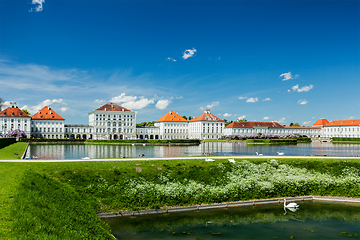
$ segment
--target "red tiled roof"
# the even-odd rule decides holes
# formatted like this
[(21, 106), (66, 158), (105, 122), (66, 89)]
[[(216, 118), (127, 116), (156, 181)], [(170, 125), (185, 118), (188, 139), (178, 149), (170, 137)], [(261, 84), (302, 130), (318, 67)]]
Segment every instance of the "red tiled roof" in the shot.
[(326, 119), (319, 119), (312, 125), (315, 126), (323, 126), (329, 123), (330, 122)]
[(96, 111), (130, 111), (130, 110), (123, 107), (115, 103), (108, 103), (95, 110)]
[(188, 122), (187, 120), (182, 117), (178, 114), (172, 111), (170, 111), (162, 117), (156, 121), (154, 122)]
[(210, 113), (211, 112), (204, 112), (204, 113), (197, 117), (190, 120), (190, 122), (201, 121), (220, 121), (224, 122), (225, 121), (221, 119), (216, 116), (215, 115)]
[(352, 120), (339, 120), (333, 121), (323, 126), (329, 127), (334, 126), (359, 126), (360, 124), (360, 119), (356, 119)]
[(321, 129), (321, 127), (308, 127), (294, 126), (284, 126), (284, 128), (291, 129)]
[(283, 128), (285, 127), (276, 122), (258, 122), (240, 121), (236, 121), (231, 123), (225, 128), (249, 128), (260, 127), (277, 128)]
[(16, 107), (9, 107), (0, 112), (0, 116), (3, 117), (30, 117), (30, 116), (23, 112), (20, 108)]
[(32, 116), (32, 120), (66, 120), (63, 118), (58, 114), (51, 108), (49, 106), (45, 106), (38, 112), (34, 115)]

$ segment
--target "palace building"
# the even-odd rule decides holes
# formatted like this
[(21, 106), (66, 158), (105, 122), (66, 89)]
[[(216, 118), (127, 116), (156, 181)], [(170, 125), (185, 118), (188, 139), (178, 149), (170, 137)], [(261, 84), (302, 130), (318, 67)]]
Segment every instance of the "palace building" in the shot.
[(30, 136), (31, 132), (30, 125), (31, 121), (31, 117), (21, 110), (16, 104), (16, 102), (11, 102), (9, 107), (8, 107), (0, 112), (0, 133), (1, 135), (5, 135), (6, 133), (14, 130), (19, 129), (25, 132), (27, 136)]
[(45, 106), (31, 117), (19, 108), (15, 102), (8, 107), (0, 112), (0, 135), (4, 136), (7, 133), (13, 130), (19, 129), (25, 132), (28, 137), (39, 138), (56, 138), (103, 139), (203, 139), (219, 139), (223, 136), (239, 135), (266, 134), (274, 134), (283, 135), (296, 134), (313, 138), (322, 138), (329, 139), (333, 137), (360, 137), (360, 119), (329, 121), (323, 118), (319, 119), (310, 127), (283, 126), (276, 122), (235, 121), (225, 127), (225, 121), (212, 114), (208, 108), (200, 116), (187, 120), (174, 111), (170, 111), (154, 122), (154, 126), (136, 126), (136, 112), (127, 109), (115, 103), (110, 102), (88, 113), (89, 119), (89, 125), (69, 124), (65, 124), (65, 119), (49, 106)]
[(209, 109), (206, 109), (203, 114), (197, 117), (190, 120), (189, 123), (189, 138), (194, 139), (199, 139), (203, 140), (208, 139), (219, 139), (222, 137), (225, 124), (224, 120), (223, 120), (212, 114), (211, 114)]
[(36, 138), (64, 138), (64, 125), (65, 119), (63, 118), (58, 114), (51, 108), (49, 106), (45, 106), (38, 112), (31, 117), (31, 135), (29, 136)]

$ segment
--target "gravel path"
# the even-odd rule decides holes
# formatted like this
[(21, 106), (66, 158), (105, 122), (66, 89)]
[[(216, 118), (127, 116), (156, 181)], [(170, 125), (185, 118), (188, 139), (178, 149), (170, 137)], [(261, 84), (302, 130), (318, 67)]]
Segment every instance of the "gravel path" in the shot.
[(179, 157), (157, 158), (130, 158), (108, 159), (47, 159), (49, 160), (43, 159), (36, 160), (32, 159), (26, 160), (27, 159), (21, 160), (0, 160), (0, 162), (92, 162), (113, 161), (127, 161), (146, 160), (150, 161), (151, 160), (174, 160), (197, 159), (201, 160), (210, 159), (214, 159), (212, 160), (221, 159), (277, 159), (356, 159), (360, 160), (360, 157), (348, 157), (326, 156), (280, 156), (276, 155), (274, 156), (221, 156), (199, 157), (201, 156), (195, 157)]

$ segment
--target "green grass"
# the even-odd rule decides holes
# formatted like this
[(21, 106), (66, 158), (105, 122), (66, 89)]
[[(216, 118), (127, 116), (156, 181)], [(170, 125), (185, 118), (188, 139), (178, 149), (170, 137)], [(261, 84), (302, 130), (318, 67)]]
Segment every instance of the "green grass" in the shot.
[[(141, 182), (162, 183), (161, 176), (166, 176), (169, 182), (178, 182), (185, 183), (191, 180), (203, 184), (223, 184), (217, 181), (232, 169), (232, 165), (225, 159), (218, 159), (214, 162), (207, 162), (200, 160), (187, 159), (185, 160), (134, 161), (102, 162), (40, 163), (0, 163), (0, 205), (0, 239), (13, 239), (17, 236), (22, 239), (54, 239), (72, 239), (91, 238), (88, 236), (96, 236), (100, 239), (108, 238), (109, 231), (106, 226), (102, 225), (95, 216), (95, 212), (158, 208), (166, 205), (166, 201), (173, 202), (163, 198), (160, 202), (155, 199), (143, 199), (143, 202), (134, 204), (131, 200), (122, 198), (122, 187), (132, 182)], [(278, 159), (279, 164), (284, 163), (292, 166), (334, 176), (341, 176), (344, 167), (351, 167), (360, 170), (360, 159), (345, 160), (331, 159)], [(267, 159), (252, 159), (248, 162), (260, 164), (268, 161)], [(176, 205), (192, 204), (185, 202), (180, 202)], [(329, 195), (337, 193), (335, 192), (328, 192)], [(222, 163), (221, 168), (218, 163)]]
[(1, 149), (0, 150), (0, 160), (14, 160), (21, 159), (22, 156), (25, 150), (28, 143), (22, 142), (18, 142), (14, 144), (12, 144), (10, 145)]
[(0, 223), (0, 239), (12, 239), (13, 234), (11, 230), (12, 229), (11, 206), (13, 202), (13, 198), (15, 195), (19, 184), (22, 178), (22, 176), (26, 168), (25, 164), (19, 163), (0, 163)]

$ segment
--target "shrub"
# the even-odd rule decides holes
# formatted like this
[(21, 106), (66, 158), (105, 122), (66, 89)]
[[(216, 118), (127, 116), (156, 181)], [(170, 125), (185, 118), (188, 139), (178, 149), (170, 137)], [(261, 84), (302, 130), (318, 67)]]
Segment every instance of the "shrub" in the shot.
[(15, 143), (16, 142), (16, 138), (14, 137), (1, 137), (0, 140), (0, 149)]

